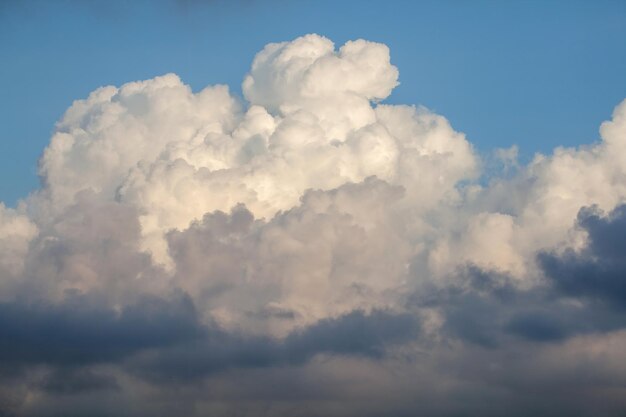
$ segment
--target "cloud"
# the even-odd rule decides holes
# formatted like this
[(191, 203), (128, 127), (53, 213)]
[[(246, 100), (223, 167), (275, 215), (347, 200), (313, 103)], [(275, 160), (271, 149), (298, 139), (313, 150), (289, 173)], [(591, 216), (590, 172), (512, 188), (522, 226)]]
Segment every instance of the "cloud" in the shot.
[[(297, 326), (361, 309), (394, 307), (395, 293), (402, 291), (402, 279), (411, 248), (402, 239), (402, 226), (385, 211), (384, 202), (389, 203), (402, 198), (402, 190), (372, 178), (358, 184), (347, 184), (335, 190), (305, 192), (300, 205), (277, 215), (270, 221), (254, 220), (252, 213), (241, 206), (236, 206), (229, 215), (219, 212), (205, 215), (202, 221), (193, 224), (184, 231), (173, 231), (167, 236), (170, 253), (176, 266), (176, 280), (189, 294), (196, 294), (196, 301), (203, 311), (207, 310), (225, 326), (244, 328), (248, 331), (284, 335)], [(385, 247), (394, 247), (392, 252), (383, 251)]]
[(588, 302), (587, 297), (592, 293), (582, 292), (574, 298), (550, 281), (526, 289), (515, 285), (515, 278), (492, 271), (486, 271), (474, 266), (469, 266), (458, 272), (454, 284), (441, 288), (431, 286), (422, 288), (410, 298), (411, 305), (438, 310), (443, 319), (442, 331), (449, 337), (491, 350), (522, 340), (532, 343), (559, 343), (580, 335), (618, 331), (626, 327), (626, 321), (620, 311), (609, 305), (600, 305)]
[(588, 242), (585, 248), (579, 252), (569, 248), (563, 254), (543, 252), (539, 256), (539, 261), (544, 271), (560, 291), (569, 296), (591, 298), (607, 302), (620, 309), (626, 308), (626, 205), (619, 205), (612, 212), (605, 216), (595, 208), (583, 208), (578, 215), (579, 226), (588, 234)]
[(307, 35), (292, 41), (269, 44), (257, 54), (243, 82), (243, 98), (234, 97), (226, 86), (209, 86), (196, 93), (174, 74), (99, 89), (72, 104), (57, 125), (38, 165), (43, 185), (11, 209), (0, 204), (0, 413), (19, 415), (266, 415), (270, 416), (431, 415), (618, 415), (624, 408), (624, 284), (624, 234), (626, 196), (626, 100), (617, 106), (611, 120), (601, 124), (601, 142), (577, 148), (557, 148), (551, 155), (538, 155), (526, 166), (516, 161), (517, 147), (492, 153), (500, 162), (494, 166), (477, 154), (470, 142), (443, 117), (423, 107), (384, 104), (400, 77), (386, 45), (361, 39), (338, 46), (320, 35)]
[(40, 385), (41, 390), (58, 395), (76, 394), (96, 390), (119, 389), (119, 386), (114, 378), (110, 376), (96, 374), (89, 370), (79, 369), (60, 369), (52, 372), (46, 376)]
[(158, 351), (149, 352), (130, 365), (133, 370), (141, 375), (162, 383), (175, 379), (181, 383), (192, 382), (212, 374), (232, 369), (267, 368), (278, 366), (303, 364), (319, 354), (372, 357), (377, 358), (383, 356), (386, 348), (412, 340), (419, 334), (419, 323), (415, 317), (405, 314), (394, 314), (380, 310), (375, 310), (368, 314), (356, 310), (337, 318), (321, 320), (309, 326), (295, 330), (281, 340), (267, 337), (228, 333), (218, 329), (209, 330), (205, 338)]
[(33, 364), (78, 365), (116, 361), (143, 349), (154, 347), (165, 346), (185, 340), (201, 337), (203, 330), (197, 321), (190, 299), (183, 297), (170, 302), (158, 299), (145, 299), (135, 305), (126, 306), (119, 312), (95, 305), (92, 300), (87, 300), (79, 297), (67, 301), (60, 305), (27, 304), (16, 302), (0, 304), (0, 330), (4, 336), (0, 346), (0, 359), (6, 364)]
[(22, 274), (25, 266), (25, 258), (28, 252), (29, 243), (38, 233), (37, 226), (29, 219), (27, 215), (20, 210), (16, 210), (8, 208), (0, 201), (0, 275), (3, 281), (0, 285), (5, 287), (17, 281)]

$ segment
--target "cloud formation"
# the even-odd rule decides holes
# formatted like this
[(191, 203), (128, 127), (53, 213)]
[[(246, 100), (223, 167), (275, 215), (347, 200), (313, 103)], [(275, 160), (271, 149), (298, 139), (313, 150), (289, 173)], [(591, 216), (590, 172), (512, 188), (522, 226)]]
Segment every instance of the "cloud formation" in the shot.
[(625, 308), (626, 100), (617, 106), (611, 120), (601, 124), (602, 141), (575, 149), (557, 148), (552, 155), (538, 155), (525, 167), (516, 162), (517, 148), (494, 151), (503, 161), (502, 171), (488, 170), (468, 140), (442, 117), (423, 107), (382, 104), (399, 82), (387, 46), (360, 39), (337, 48), (327, 37), (307, 35), (289, 42), (270, 44), (257, 54), (243, 82), (243, 99), (232, 95), (226, 86), (210, 86), (195, 93), (174, 74), (98, 89), (66, 110), (39, 162), (42, 185), (13, 209), (0, 204), (0, 414), (25, 416), (70, 415), (245, 415), (289, 416), (412, 415), (618, 415), (626, 406)]
[(588, 243), (584, 250), (577, 252), (571, 249), (566, 250), (564, 254), (540, 253), (540, 263), (547, 276), (553, 280), (557, 288), (565, 294), (574, 297), (586, 297), (600, 301), (606, 302), (620, 309), (626, 308), (626, 205), (620, 204), (609, 215), (605, 216), (595, 208), (586, 208), (581, 210), (578, 216), (578, 225), (587, 232)]

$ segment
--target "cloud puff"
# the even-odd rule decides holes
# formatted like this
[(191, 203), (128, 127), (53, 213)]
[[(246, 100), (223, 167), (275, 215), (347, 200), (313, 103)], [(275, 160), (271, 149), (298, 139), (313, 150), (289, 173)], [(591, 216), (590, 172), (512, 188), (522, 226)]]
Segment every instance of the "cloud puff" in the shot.
[(24, 265), (24, 259), (28, 250), (28, 243), (36, 236), (38, 231), (37, 227), (22, 210), (16, 210), (8, 208), (0, 201), (0, 271), (5, 281), (15, 277), (22, 272)]
[(106, 200), (115, 200), (132, 205), (140, 211), (143, 248), (152, 253), (156, 261), (171, 266), (163, 236), (171, 228), (183, 229), (192, 221), (214, 210), (227, 211), (237, 203), (244, 203), (256, 216), (270, 218), (279, 211), (294, 207), (305, 190), (311, 188), (329, 190), (348, 182), (359, 182), (372, 175), (392, 183), (427, 188), (429, 206), (454, 194), (455, 182), (475, 176), (476, 157), (463, 135), (453, 131), (445, 119), (427, 111), (401, 106), (374, 106), (372, 100), (385, 98), (397, 83), (397, 69), (390, 64), (388, 47), (361, 40), (347, 43), (336, 53), (331, 40), (315, 35), (309, 35), (288, 43), (271, 44), (258, 54), (244, 83), (246, 106), (230, 95), (226, 87), (216, 86), (194, 93), (173, 74), (145, 81), (126, 84), (120, 88), (104, 87), (91, 94), (88, 99), (75, 102), (60, 122), (41, 160), (40, 173), (46, 186), (34, 199), (34, 205), (48, 216), (66, 208), (81, 190), (90, 189)]
[(0, 413), (29, 416), (107, 413), (118, 415), (459, 415), (517, 415), (540, 414), (617, 415), (624, 407), (625, 360), (623, 244), (626, 190), (626, 100), (617, 106), (611, 120), (601, 124), (601, 142), (574, 149), (558, 148), (550, 155), (538, 155), (525, 167), (516, 161), (517, 148), (497, 151), (503, 169), (486, 169), (469, 141), (444, 118), (423, 107), (383, 104), (399, 81), (387, 46), (360, 39), (336, 48), (330, 39), (310, 34), (292, 41), (270, 44), (257, 54), (243, 82), (243, 98), (232, 95), (226, 86), (210, 86), (195, 93), (174, 74), (118, 86), (103, 87), (72, 104), (58, 124), (39, 162), (42, 185), (13, 209), (0, 205)]

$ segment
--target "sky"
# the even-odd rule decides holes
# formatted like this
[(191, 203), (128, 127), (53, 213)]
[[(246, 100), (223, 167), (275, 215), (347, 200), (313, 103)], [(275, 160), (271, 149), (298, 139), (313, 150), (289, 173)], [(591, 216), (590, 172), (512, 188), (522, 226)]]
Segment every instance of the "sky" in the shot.
[(98, 87), (146, 79), (174, 71), (196, 91), (213, 84), (227, 84), (237, 95), (252, 58), (266, 43), (284, 41), (308, 33), (318, 33), (341, 43), (351, 39), (363, 38), (388, 44), (392, 51), (392, 62), (401, 69), (400, 84), (385, 102), (422, 105), (446, 116), (457, 130), (465, 132), (478, 149), (486, 153), (497, 147), (519, 146), (520, 156), (528, 160), (537, 152), (547, 153), (559, 145), (576, 145), (599, 140), (597, 128), (626, 93), (626, 47), (626, 5), (621, 1), (520, 1), (508, 2), (486, 1), (394, 1), (254, 1), (109, 1), (0, 1), (0, 77), (0, 155), (5, 155), (0, 166), (0, 200), (11, 206), (38, 186), (37, 161), (56, 123), (74, 100), (82, 98)]
[(626, 409), (626, 190), (626, 8), (624, 2), (217, 2), (24, 2), (0, 2), (1, 109), (0, 280), (0, 416), (253, 416), (257, 417), (502, 416), (623, 416)]

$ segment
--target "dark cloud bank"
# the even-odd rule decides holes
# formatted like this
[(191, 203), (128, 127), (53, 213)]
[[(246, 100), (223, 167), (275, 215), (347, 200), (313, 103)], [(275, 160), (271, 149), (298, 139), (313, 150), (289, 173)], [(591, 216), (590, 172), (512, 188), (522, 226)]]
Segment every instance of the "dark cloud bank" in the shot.
[[(252, 412), (262, 415), (317, 415), (323, 409), (325, 415), (413, 415), (418, 412), (433, 415), (596, 415), (623, 415), (623, 375), (614, 374), (592, 359), (575, 363), (546, 354), (552, 347), (563, 346), (581, 336), (610, 334), (626, 327), (624, 283), (626, 279), (626, 204), (603, 216), (593, 209), (581, 209), (577, 223), (589, 234), (588, 244), (582, 251), (542, 252), (537, 257), (548, 280), (539, 288), (518, 290), (501, 275), (470, 266), (461, 271), (454, 285), (443, 288), (426, 283), (408, 299), (404, 314), (376, 309), (368, 313), (358, 310), (295, 330), (281, 339), (229, 332), (216, 325), (201, 324), (191, 298), (180, 292), (166, 299), (147, 296), (117, 310), (95, 297), (72, 295), (59, 304), (16, 300), (0, 303), (0, 353), (5, 415), (150, 415), (156, 411), (149, 403), (154, 390), (168, 392), (162, 410), (195, 412), (182, 404), (198, 401), (198, 387), (224, 384), (224, 409), (236, 416)], [(336, 357), (350, 358), (350, 366), (368, 368), (387, 361), (417, 361), (422, 372), (397, 375), (383, 391), (369, 393), (378, 404), (369, 404), (367, 380), (354, 382), (355, 393), (336, 380), (338, 376), (326, 368), (320, 378), (341, 392), (309, 391), (313, 382), (293, 380), (306, 377), (305, 369), (320, 360), (330, 365)], [(435, 342), (420, 327), (422, 308), (438, 309), (444, 316), (442, 335)], [(22, 413), (25, 399), (11, 401), (11, 391), (16, 396), (23, 390), (38, 392), (43, 405)], [(380, 398), (397, 389), (410, 389), (403, 384), (415, 384), (416, 402), (403, 398), (392, 404)], [(424, 352), (413, 359), (402, 358), (407, 345)], [(270, 407), (273, 402), (294, 401), (290, 408)], [(265, 387), (255, 394), (243, 380)], [(441, 385), (452, 384), (452, 388), (440, 393)], [(128, 397), (128, 390), (137, 390), (137, 396)], [(338, 401), (330, 408), (326, 401)], [(246, 406), (235, 406), (241, 400)]]

